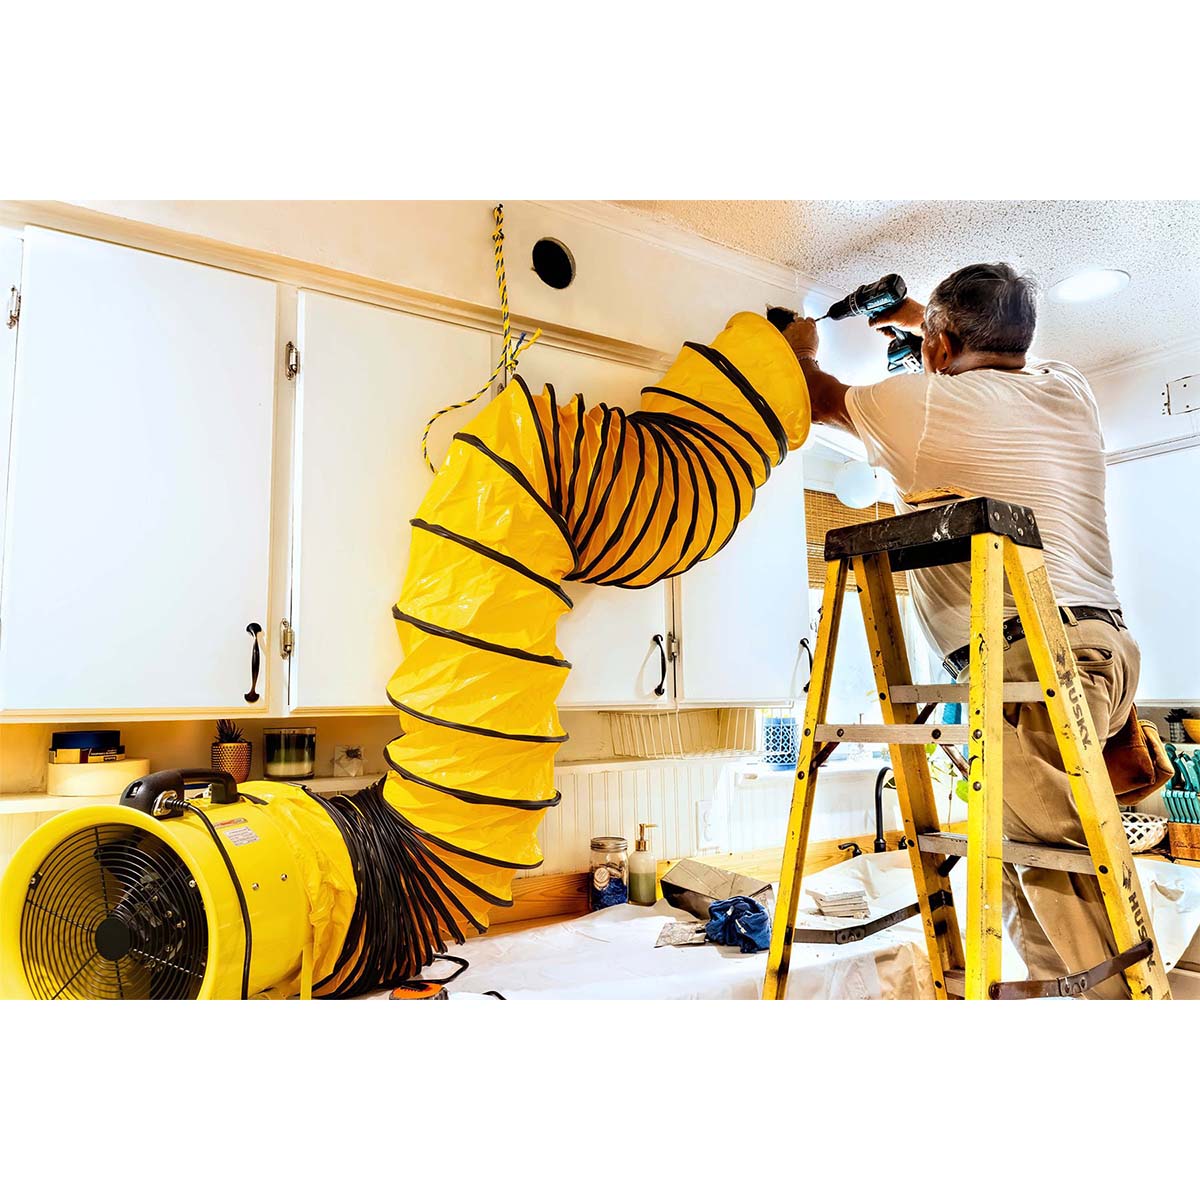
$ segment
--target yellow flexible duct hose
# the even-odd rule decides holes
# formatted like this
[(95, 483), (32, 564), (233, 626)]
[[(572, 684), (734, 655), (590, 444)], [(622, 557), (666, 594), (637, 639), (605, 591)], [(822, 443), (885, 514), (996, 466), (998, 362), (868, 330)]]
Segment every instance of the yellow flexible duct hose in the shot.
[[(384, 798), (423, 851), (427, 880), (443, 901), (442, 931), (461, 941), (461, 918), (482, 932), (492, 906), (511, 906), (513, 872), (541, 863), (536, 831), (545, 809), (559, 802), (553, 784), (554, 753), (566, 737), (554, 704), (570, 667), (556, 645), (556, 622), (571, 606), (564, 580), (642, 588), (682, 572), (724, 547), (775, 465), (807, 438), (810, 420), (807, 386), (797, 360), (779, 332), (756, 313), (735, 315), (710, 347), (688, 342), (660, 384), (642, 390), (642, 410), (628, 413), (602, 405), (585, 411), (581, 397), (558, 406), (551, 388), (534, 397), (519, 376), (456, 437), (414, 520), (408, 572), (394, 613), (405, 658), (387, 686), (389, 698), (400, 713), (401, 734), (388, 745)], [(432, 938), (413, 973), (441, 946)]]

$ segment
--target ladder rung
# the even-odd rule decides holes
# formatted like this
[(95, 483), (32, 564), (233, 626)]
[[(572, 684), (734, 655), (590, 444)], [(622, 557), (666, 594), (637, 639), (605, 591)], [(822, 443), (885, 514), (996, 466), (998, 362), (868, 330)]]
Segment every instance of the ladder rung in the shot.
[(968, 725), (934, 725), (912, 724), (876, 725), (842, 725), (822, 724), (817, 726), (815, 736), (818, 741), (827, 743), (847, 742), (861, 744), (916, 744), (923, 745), (938, 742), (944, 742), (955, 745), (966, 743), (969, 732)]
[(961, 968), (944, 969), (943, 973), (947, 994), (952, 997), (959, 998), (965, 998), (965, 970)]
[[(1097, 871), (1089, 851), (1068, 847), (1057, 847), (1026, 843), (1004, 839), (1002, 845), (1002, 857), (1004, 862), (1064, 871), (1079, 874), (1096, 875)], [(939, 833), (918, 834), (918, 844), (921, 851), (963, 857), (967, 854), (968, 838), (961, 834)]]
[[(894, 685), (889, 690), (892, 702), (921, 704), (936, 703), (969, 703), (968, 684), (933, 684), (929, 685)], [(1003, 699), (1005, 703), (1029, 703), (1044, 702), (1045, 696), (1040, 684), (1036, 682), (1015, 682), (1003, 684)]]

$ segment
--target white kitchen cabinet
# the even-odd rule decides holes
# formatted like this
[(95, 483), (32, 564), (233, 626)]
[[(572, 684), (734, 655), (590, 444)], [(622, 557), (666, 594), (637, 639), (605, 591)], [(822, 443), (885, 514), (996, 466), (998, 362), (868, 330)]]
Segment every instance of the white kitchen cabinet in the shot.
[[(392, 611), (406, 574), (410, 524), (433, 478), (421, 455), (421, 437), (428, 418), (441, 407), (468, 398), (487, 380), (493, 368), (490, 335), (469, 328), (312, 292), (301, 292), (299, 303), (300, 366), (296, 396), (291, 617), (297, 641), (290, 663), (289, 703), (295, 710), (390, 710), (385, 688), (401, 657)], [(440, 419), (430, 437), (432, 460), (443, 459), (452, 433), (472, 418), (486, 399)]]
[(1197, 616), (1197, 598), (1200, 594), (1200, 556), (1197, 552), (1196, 517), (1197, 478), (1200, 474), (1200, 445), (1110, 464), (1107, 477), (1107, 510), (1116, 588), (1127, 624), (1141, 648), (1141, 671), (1137, 698), (1142, 703), (1200, 702), (1200, 620)]
[(808, 660), (799, 643), (809, 635), (808, 584), (802, 455), (798, 451), (789, 454), (756, 493), (754, 505), (724, 549), (679, 578), (679, 701), (709, 704), (784, 703), (801, 694), (808, 677)]
[(19, 291), (21, 280), (21, 239), (15, 234), (0, 230), (0, 580), (2, 576), (9, 457), (9, 440), (11, 428), (13, 385), (17, 340), (17, 323), (14, 318), (19, 310)]
[[(672, 700), (672, 681), (669, 663), (664, 683), (662, 666), (666, 637), (670, 627), (671, 584), (666, 581), (641, 590), (578, 584), (566, 586), (575, 606), (558, 624), (558, 643), (563, 656), (574, 664), (558, 700), (563, 707), (587, 708), (666, 704)], [(601, 402), (626, 409), (639, 408), (641, 388), (656, 381), (661, 372), (537, 344), (521, 355), (519, 372), (535, 394), (549, 381), (560, 404), (581, 392), (588, 407)], [(500, 359), (500, 339), (494, 339), (494, 358)], [(662, 698), (654, 693), (660, 682), (665, 690)], [(663, 652), (653, 640), (656, 636), (663, 639)]]
[(251, 686), (251, 622), (267, 627), (276, 335), (276, 286), (266, 281), (82, 238), (28, 228), (25, 232), (0, 627), (0, 703), (11, 712), (261, 711), (266, 708), (265, 670), (259, 672), (257, 701), (244, 700)]

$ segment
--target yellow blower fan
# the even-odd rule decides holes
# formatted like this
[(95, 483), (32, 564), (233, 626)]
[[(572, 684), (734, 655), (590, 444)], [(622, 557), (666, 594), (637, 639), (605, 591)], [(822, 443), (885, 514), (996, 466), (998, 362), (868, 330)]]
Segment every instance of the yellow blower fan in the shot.
[(180, 999), (302, 994), (333, 970), (355, 907), (355, 876), (342, 836), (321, 803), (299, 788), (264, 783), (244, 785), (240, 796), (230, 775), (209, 771), (162, 771), (132, 783), (119, 806), (95, 805), (62, 814), (35, 831), (15, 853), (0, 888), (0, 995), (25, 998)]
[[(7, 996), (198, 997), (273, 995), (349, 996), (404, 984), (471, 927), (484, 931), (491, 907), (511, 905), (513, 873), (541, 863), (536, 831), (545, 810), (560, 800), (553, 786), (553, 754), (565, 739), (554, 704), (570, 667), (556, 645), (557, 619), (572, 606), (563, 581), (641, 588), (685, 571), (727, 545), (774, 467), (807, 437), (810, 415), (805, 377), (782, 335), (761, 316), (741, 312), (710, 345), (687, 343), (661, 383), (643, 390), (640, 411), (556, 403), (552, 388), (535, 397), (519, 376), (458, 435), (415, 518), (408, 571), (394, 614), (405, 658), (386, 689), (400, 716), (401, 735), (386, 746), (387, 778), (355, 794), (322, 798), (293, 785), (242, 784), (210, 772), (163, 772), (131, 784), (122, 806), (85, 808), (49, 821), (20, 848), (0, 885), (0, 993)], [(205, 801), (187, 797), (198, 784), (213, 792)]]

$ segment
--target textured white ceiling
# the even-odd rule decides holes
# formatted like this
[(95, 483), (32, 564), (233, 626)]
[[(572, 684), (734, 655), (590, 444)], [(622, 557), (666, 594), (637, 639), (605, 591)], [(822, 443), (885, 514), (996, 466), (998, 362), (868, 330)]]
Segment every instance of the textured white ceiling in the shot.
[(1192, 338), (1200, 340), (1200, 201), (694, 201), (617, 201), (721, 244), (797, 269), (810, 280), (840, 294), (893, 270), (903, 276), (913, 294), (924, 301), (935, 284), (958, 267), (980, 261), (1006, 261), (1034, 275), (1045, 288), (1083, 266), (1118, 267), (1131, 273), (1132, 283), (1118, 295), (1085, 305), (1062, 305), (1042, 298), (1033, 353), (1091, 369)]

